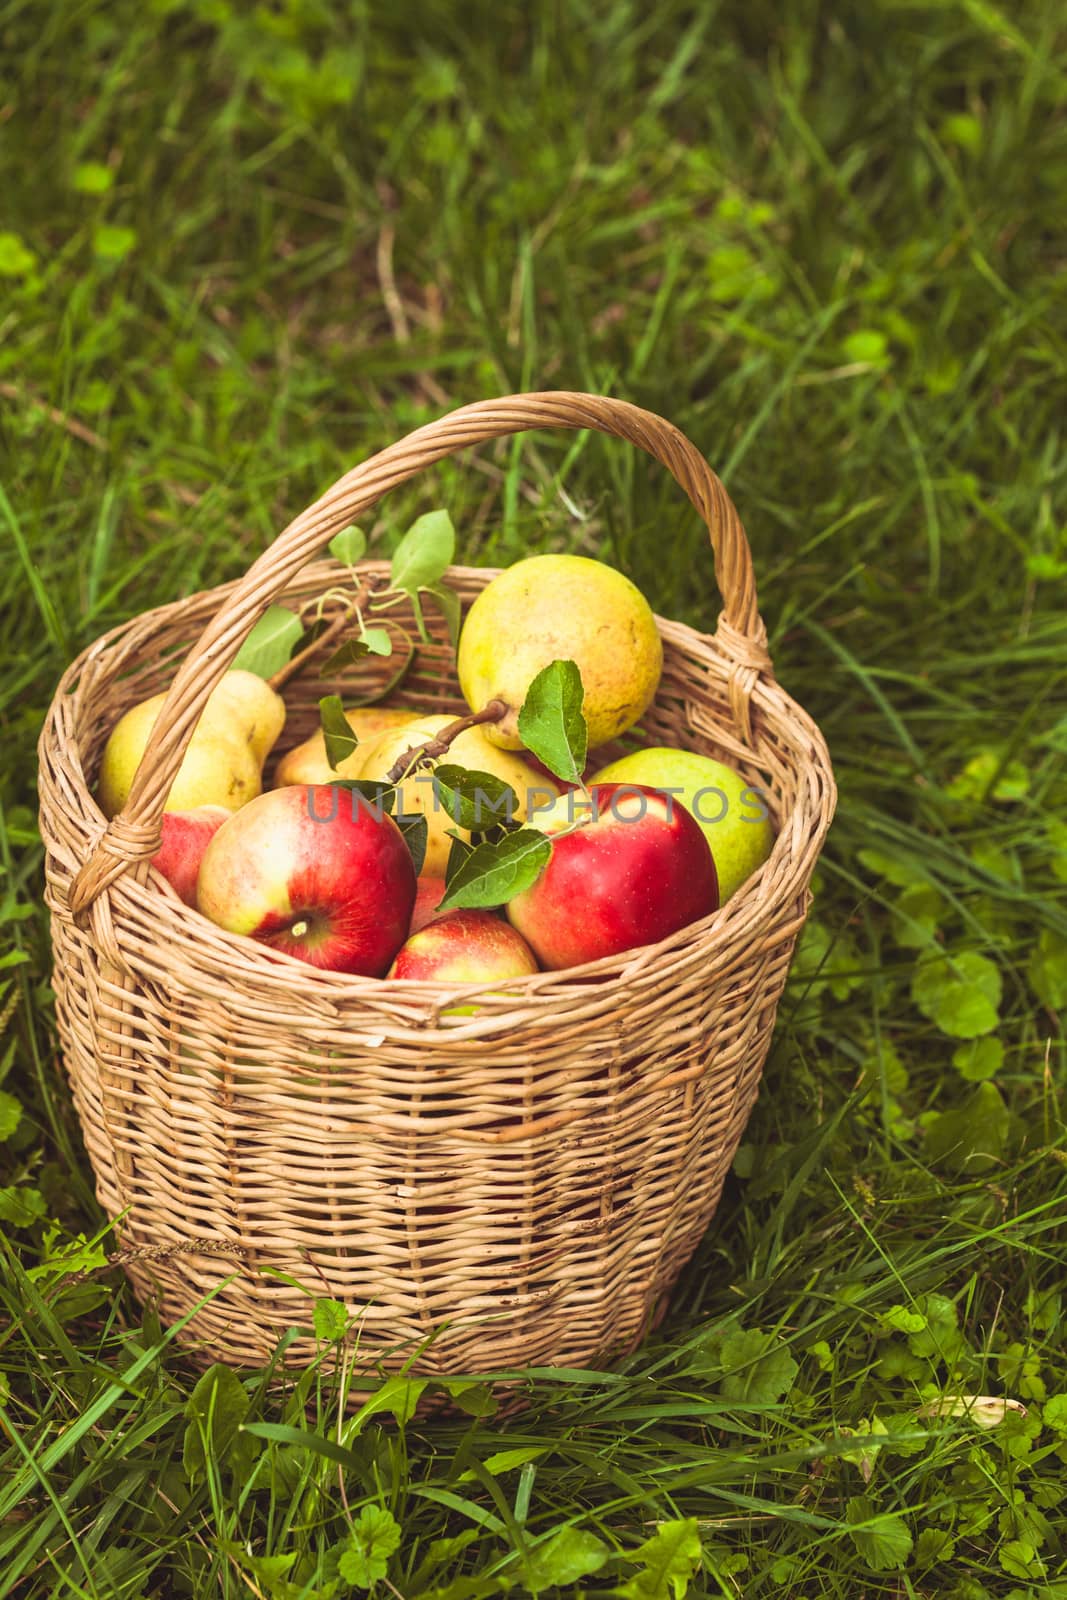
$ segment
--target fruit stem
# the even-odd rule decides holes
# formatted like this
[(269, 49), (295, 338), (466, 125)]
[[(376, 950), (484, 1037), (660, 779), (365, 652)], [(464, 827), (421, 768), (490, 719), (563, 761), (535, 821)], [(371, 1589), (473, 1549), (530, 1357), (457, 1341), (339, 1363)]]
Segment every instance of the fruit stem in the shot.
[(326, 645), (330, 645), (352, 619), (353, 613), (361, 623), (360, 609), (387, 581), (371, 573), (370, 578), (365, 578), (352, 597), (343, 596), (341, 608), (329, 626), (308, 645), (269, 678), (267, 682), (272, 690), (279, 690), (307, 666), (308, 662)]
[(470, 727), (502, 721), (509, 709), (506, 703), (498, 699), (493, 699), (480, 711), (458, 718), (443, 729), (431, 740), (407, 749), (394, 764), (383, 781), (390, 784), (397, 784), (415, 764), (425, 759), (436, 759), (446, 753), (454, 739)]

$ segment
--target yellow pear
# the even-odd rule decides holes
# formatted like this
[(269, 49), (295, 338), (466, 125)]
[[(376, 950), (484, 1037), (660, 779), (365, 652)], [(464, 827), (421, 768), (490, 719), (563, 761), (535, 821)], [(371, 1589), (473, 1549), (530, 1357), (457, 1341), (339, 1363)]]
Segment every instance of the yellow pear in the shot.
[[(447, 753), (432, 765), (453, 764), (494, 775), (511, 786), (518, 802), (513, 814), (518, 821), (526, 818), (529, 806), (544, 805), (556, 791), (550, 781), (517, 756), (489, 742), (481, 725), (463, 731), (452, 743)], [(428, 829), (426, 856), (420, 873), (425, 877), (444, 877), (452, 840), (447, 831), (457, 827), (436, 797), (429, 766), (409, 775), (399, 786), (402, 800), (398, 808), (409, 814), (421, 812), (427, 815)], [(386, 733), (366, 747), (359, 773), (352, 775), (368, 780), (383, 779), (407, 749), (430, 741), (455, 719), (445, 714), (424, 717)], [(492, 822), (492, 814), (486, 810), (486, 826)], [(470, 834), (459, 829), (462, 839), (469, 840)]]
[[(211, 695), (190, 742), (166, 802), (165, 811), (184, 811), (207, 805), (219, 805), (233, 811), (260, 793), (262, 764), (285, 724), (285, 706), (280, 696), (258, 675), (237, 669), (227, 674)], [(121, 810), (166, 695), (160, 693), (132, 707), (118, 722), (108, 739), (101, 762), (98, 791), (101, 808), (109, 818)]]
[(344, 715), (360, 743), (352, 755), (337, 769), (332, 768), (327, 760), (323, 733), (320, 729), (287, 753), (280, 761), (275, 774), (274, 785), (280, 787), (297, 784), (326, 784), (339, 777), (352, 778), (360, 775), (358, 769), (362, 764), (364, 748), (386, 732), (418, 720), (419, 712), (389, 707), (370, 706), (347, 710)]
[(201, 718), (200, 731), (205, 732), (210, 729), (231, 734), (236, 729), (242, 739), (249, 745), (261, 769), (283, 729), (286, 718), (286, 708), (281, 696), (258, 674), (242, 669), (230, 669), (212, 692)]
[(456, 662), (460, 684), (471, 710), (481, 710), (492, 699), (502, 699), (510, 710), (500, 723), (484, 725), (489, 741), (506, 749), (522, 748), (516, 719), (533, 678), (555, 659), (575, 661), (585, 690), (583, 710), (592, 748), (625, 732), (636, 723), (654, 698), (662, 668), (662, 645), (650, 607), (640, 591), (619, 572), (599, 561), (572, 555), (544, 555), (523, 559), (494, 578), (473, 602), (462, 629)]

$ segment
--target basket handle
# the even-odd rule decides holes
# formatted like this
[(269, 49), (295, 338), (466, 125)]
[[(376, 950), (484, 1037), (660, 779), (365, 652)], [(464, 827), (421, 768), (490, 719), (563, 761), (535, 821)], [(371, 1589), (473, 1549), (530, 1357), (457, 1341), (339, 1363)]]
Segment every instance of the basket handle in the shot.
[(618, 399), (568, 391), (545, 391), (470, 404), (420, 428), (356, 466), (291, 523), (256, 560), (192, 648), (174, 678), (134, 778), (126, 804), (110, 822), (72, 883), (70, 906), (80, 922), (99, 895), (130, 867), (142, 864), (142, 874), (158, 846), (165, 801), (208, 698), (259, 617), (333, 535), (375, 504), (384, 494), (452, 453), (531, 428), (593, 429), (626, 440), (658, 460), (676, 479), (708, 527), (723, 610), (718, 621), (717, 642), (733, 664), (729, 690), (734, 719), (746, 743), (750, 743), (749, 699), (759, 676), (772, 673), (765, 628), (759, 615), (750, 549), (740, 519), (721, 482), (686, 436), (661, 417)]

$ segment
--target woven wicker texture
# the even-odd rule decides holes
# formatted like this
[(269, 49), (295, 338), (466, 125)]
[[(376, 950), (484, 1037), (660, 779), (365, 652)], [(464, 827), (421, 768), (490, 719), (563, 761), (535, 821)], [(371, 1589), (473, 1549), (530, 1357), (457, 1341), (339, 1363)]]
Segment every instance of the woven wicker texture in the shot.
[[(773, 680), (744, 531), (724, 490), (692, 445), (667, 422), (620, 401), (569, 393), (539, 393), (469, 406), (417, 431), (351, 471), (285, 530), (239, 582), (148, 612), (96, 641), (62, 678), (39, 741), (41, 816), (53, 934), (57, 1012), (64, 1057), (102, 1205), (118, 1225), (132, 1283), (173, 1323), (208, 1297), (179, 1335), (200, 1359), (261, 1364), (289, 1327), (309, 1328), (312, 1296), (343, 1300), (358, 1318), (357, 1365), (395, 1371), (417, 1351), (416, 1372), (492, 1371), (532, 1363), (588, 1364), (635, 1346), (709, 1223), (752, 1105), (835, 792), (827, 750), (816, 726)], [(725, 758), (767, 793), (779, 832), (770, 860), (719, 912), (659, 944), (565, 972), (536, 974), (499, 990), (371, 980), (320, 971), (207, 923), (149, 869), (166, 795), (208, 695), (269, 602), (304, 603), (339, 582), (343, 568), (316, 558), (327, 541), (393, 487), (453, 452), (532, 427), (595, 428), (631, 441), (668, 467), (709, 526), (724, 609), (714, 636), (658, 618), (666, 658), (660, 692), (641, 726), (647, 738)], [(91, 792), (106, 735), (129, 705), (171, 686), (124, 811), (107, 825)], [(289, 748), (317, 726), (317, 697), (335, 691), (349, 704), (374, 697), (390, 667), (372, 657), (329, 682), (310, 672), (285, 688), (290, 717), (280, 747)], [(424, 710), (463, 712), (443, 619), (426, 608), (434, 643), (422, 648), (397, 700)], [(493, 572), (454, 567), (447, 577), (468, 605)], [(315, 1346), (309, 1335), (290, 1345), (284, 1360), (299, 1365)], [(482, 1008), (472, 1017), (442, 1013), (475, 997)]]

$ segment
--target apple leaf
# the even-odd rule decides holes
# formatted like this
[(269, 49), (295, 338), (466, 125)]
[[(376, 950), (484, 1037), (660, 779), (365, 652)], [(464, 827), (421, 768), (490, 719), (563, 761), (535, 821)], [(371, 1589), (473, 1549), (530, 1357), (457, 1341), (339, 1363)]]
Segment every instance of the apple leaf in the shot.
[(414, 596), (417, 591), (437, 584), (452, 561), (455, 547), (455, 530), (448, 512), (442, 509), (421, 515), (403, 536), (393, 556), (391, 567), (391, 586)]
[(451, 844), (445, 872), (446, 883), (450, 883), (452, 879), (475, 848), (473, 844), (462, 838), (454, 829), (446, 829), (446, 833), (451, 839)]
[(589, 732), (582, 712), (584, 690), (579, 669), (572, 660), (556, 660), (537, 674), (530, 686), (518, 717), (518, 730), (524, 744), (551, 772), (569, 782), (580, 782), (586, 759)]
[(319, 677), (330, 677), (353, 665), (369, 653), (369, 648), (362, 638), (352, 638), (344, 641), (327, 659), (319, 669)]
[(453, 649), (457, 646), (461, 623), (461, 605), (459, 597), (452, 589), (441, 583), (423, 585), (425, 590), (437, 600), (445, 619)]
[(444, 763), (437, 766), (433, 776), (435, 799), (459, 827), (471, 832), (481, 832), (504, 819), (512, 820), (516, 813), (518, 800), (514, 790), (505, 782), (492, 774)]
[(367, 544), (366, 536), (358, 526), (351, 525), (338, 533), (329, 543), (328, 549), (337, 560), (347, 565), (351, 566), (358, 562), (366, 552)]
[(425, 813), (398, 814), (396, 820), (412, 858), (416, 874), (421, 873), (425, 859), (428, 835), (428, 822)]
[(356, 750), (359, 742), (345, 715), (342, 701), (339, 695), (328, 695), (319, 700), (320, 720), (325, 743), (326, 756), (330, 766), (336, 770)]
[(304, 626), (294, 613), (279, 605), (271, 605), (255, 624), (231, 664), (231, 670), (240, 669), (268, 678), (281, 669), (290, 659), (294, 645), (304, 634)]
[(386, 628), (381, 627), (363, 628), (360, 637), (360, 641), (368, 652), (374, 655), (385, 657), (391, 656), (393, 649), (393, 643), (392, 636)]
[(534, 883), (546, 865), (551, 854), (551, 842), (544, 834), (532, 829), (520, 828), (499, 842), (478, 844), (465, 858), (447, 881), (448, 887), (438, 909), (492, 907), (502, 905)]

